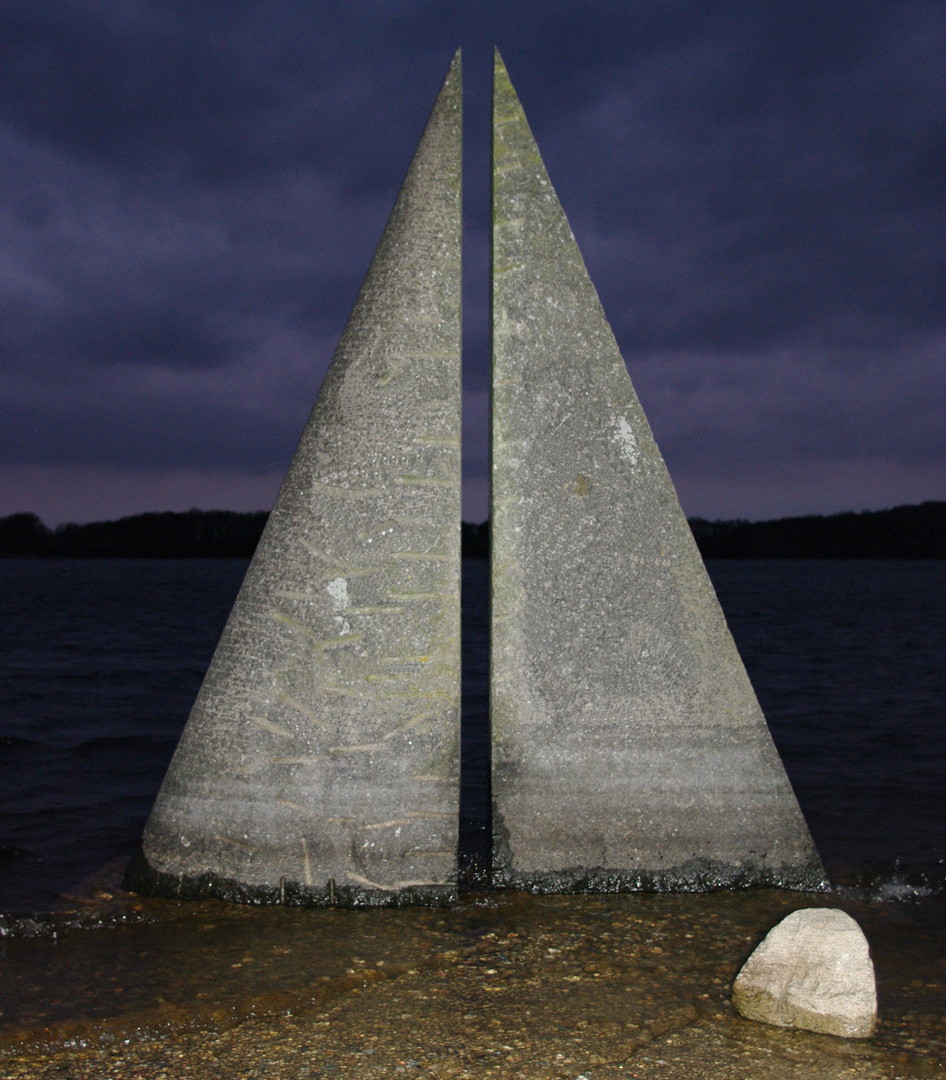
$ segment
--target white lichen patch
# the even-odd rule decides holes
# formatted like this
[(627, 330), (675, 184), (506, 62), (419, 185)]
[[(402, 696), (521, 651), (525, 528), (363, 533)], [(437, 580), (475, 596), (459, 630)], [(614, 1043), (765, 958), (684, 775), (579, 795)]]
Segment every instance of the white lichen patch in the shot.
[(630, 424), (624, 417), (620, 417), (615, 420), (614, 425), (615, 430), (611, 440), (617, 444), (621, 454), (629, 463), (632, 467), (637, 465), (639, 458), (639, 450), (636, 437)]
[(343, 577), (338, 577), (327, 583), (327, 590), (333, 602), (333, 606), (336, 611), (350, 607), (350, 599), (348, 593), (347, 580)]
[[(350, 606), (350, 598), (348, 593), (347, 580), (343, 577), (339, 576), (328, 583), (326, 587), (336, 612), (340, 612)], [(336, 614), (335, 620), (340, 627), (341, 636), (347, 635), (351, 633), (349, 621), (340, 614)]]

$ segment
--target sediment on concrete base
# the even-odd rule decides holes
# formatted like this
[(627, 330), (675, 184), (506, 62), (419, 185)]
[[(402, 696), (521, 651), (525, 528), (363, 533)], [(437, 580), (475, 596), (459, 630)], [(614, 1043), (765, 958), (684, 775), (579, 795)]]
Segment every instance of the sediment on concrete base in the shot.
[(537, 895), (564, 893), (573, 894), (655, 892), (709, 892), (727, 889), (776, 888), (809, 893), (822, 893), (831, 891), (820, 864), (807, 867), (776, 868), (756, 866), (735, 866), (708, 861), (696, 861), (677, 867), (653, 871), (647, 870), (632, 871), (602, 868), (574, 868), (536, 873), (523, 873), (506, 870), (493, 874), (492, 887), (523, 890)]

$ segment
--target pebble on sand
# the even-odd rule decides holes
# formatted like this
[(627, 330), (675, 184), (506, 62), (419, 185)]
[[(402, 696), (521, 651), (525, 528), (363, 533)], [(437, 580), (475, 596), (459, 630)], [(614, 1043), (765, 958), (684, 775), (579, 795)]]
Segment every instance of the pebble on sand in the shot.
[(850, 1038), (866, 1038), (872, 1035), (877, 1019), (876, 984), (868, 943), (857, 922), (841, 910), (810, 908), (794, 911), (773, 928), (748, 959), (734, 982), (732, 1001), (735, 1010), (748, 1019)]

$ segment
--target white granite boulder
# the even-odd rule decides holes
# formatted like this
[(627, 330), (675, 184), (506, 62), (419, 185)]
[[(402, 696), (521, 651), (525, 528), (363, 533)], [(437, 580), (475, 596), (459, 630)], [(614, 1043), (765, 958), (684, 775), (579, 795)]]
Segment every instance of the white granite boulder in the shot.
[(732, 1000), (735, 1010), (746, 1018), (785, 1027), (793, 1027), (850, 1038), (868, 1038), (873, 1032), (877, 1017), (875, 977), (867, 940), (855, 920), (839, 909), (808, 908), (795, 911), (774, 927), (751, 955), (734, 981)]

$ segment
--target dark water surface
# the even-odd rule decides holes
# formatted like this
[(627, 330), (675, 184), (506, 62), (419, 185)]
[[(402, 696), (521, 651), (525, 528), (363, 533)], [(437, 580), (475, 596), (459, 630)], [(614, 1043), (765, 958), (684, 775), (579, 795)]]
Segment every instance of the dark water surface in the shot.
[[(740, 897), (531, 899), (472, 893), (454, 912), (306, 912), (119, 900), (110, 908), (109, 889), (138, 837), (247, 566), (241, 561), (0, 561), (0, 1029), (124, 1015), (131, 1027), (278, 1007), (279, 994), (313, 994), (344, 986), (366, 963), (397, 968), (444, 949), (466, 948), (489, 923), (531, 922), (553, 937), (577, 919), (681, 919), (679, 948), (689, 947), (684, 921), (714, 919), (725, 928), (730, 967), (798, 897), (765, 891)], [(946, 1013), (946, 802), (946, 562), (733, 562), (710, 563), (709, 570), (816, 843), (840, 894), (813, 902), (841, 904), (857, 915), (872, 942), (890, 1040), (920, 1039), (935, 1058), (946, 1044), (939, 1019)], [(461, 862), (474, 884), (481, 884), (488, 832), (487, 564), (464, 564), (464, 775), (461, 799)], [(84, 890), (96, 903), (64, 904), (80, 914), (25, 916), (54, 907), (57, 897), (111, 861), (112, 871)]]
[[(41, 909), (109, 859), (130, 852), (138, 837), (247, 566), (243, 561), (142, 560), (0, 561), (0, 913)], [(709, 564), (718, 594), (820, 852), (834, 880), (895, 893), (917, 887), (940, 891), (946, 880), (946, 673), (946, 562), (730, 561)], [(469, 560), (464, 567), (464, 779), (461, 810), (464, 865), (474, 872), (485, 860), (488, 818), (487, 658), (488, 564)]]
[(940, 891), (946, 883), (946, 653), (946, 561), (882, 561), (710, 561), (708, 567), (723, 608), (816, 843), (833, 881), (865, 880), (891, 893), (910, 882)]
[(130, 852), (140, 833), (248, 565), (240, 560), (0, 560), (0, 912), (40, 909), (117, 854)]

